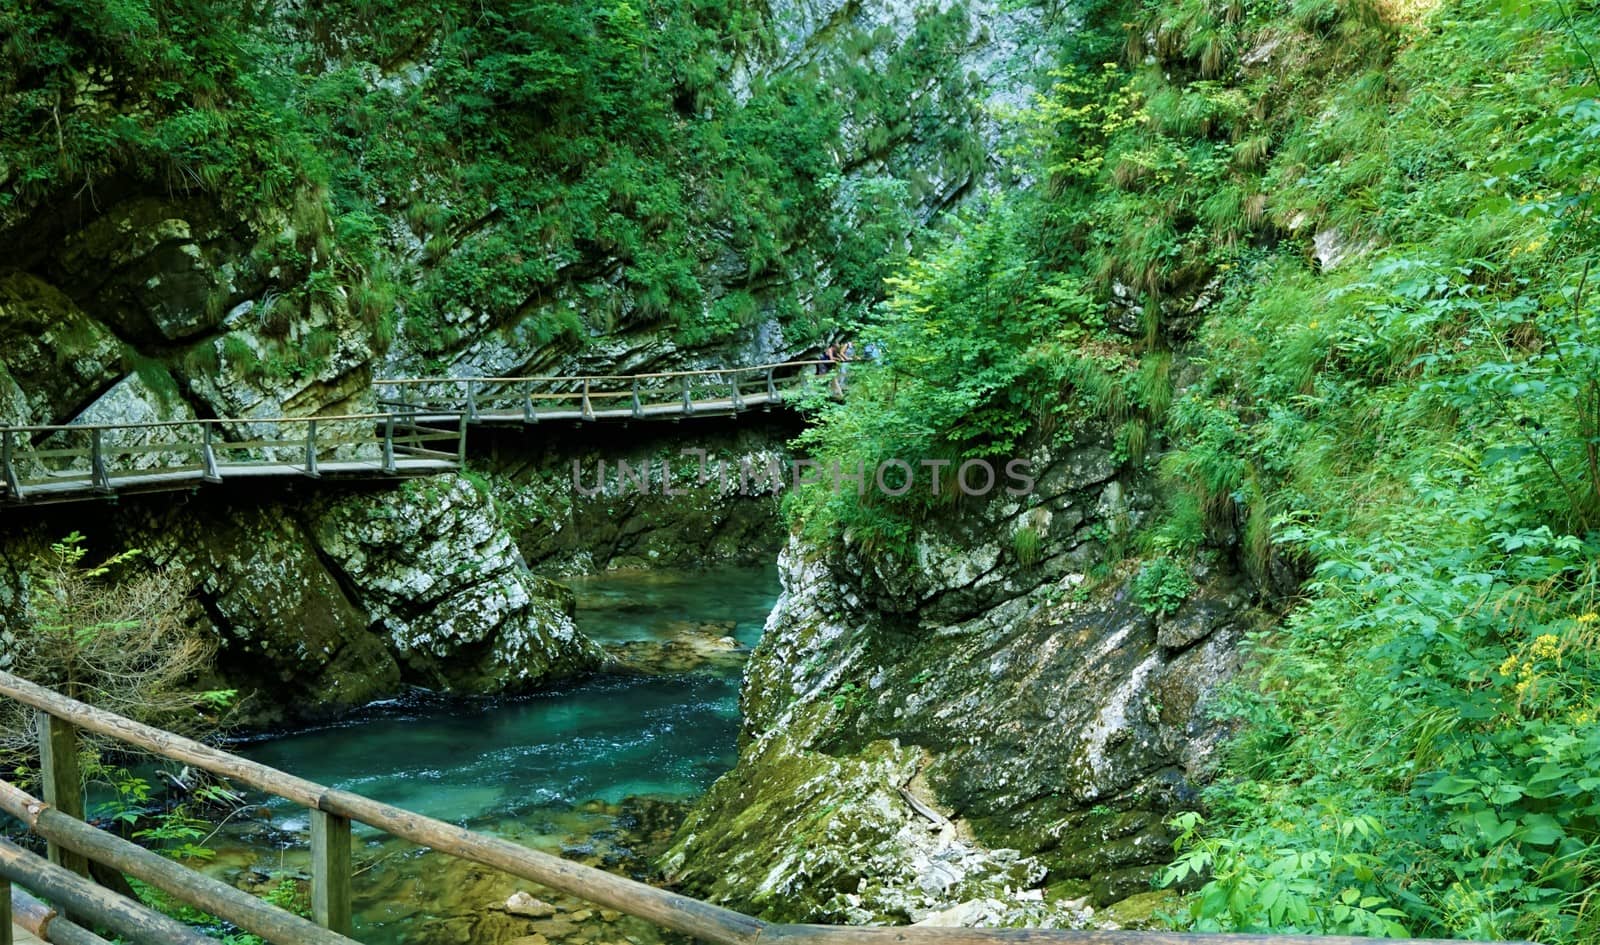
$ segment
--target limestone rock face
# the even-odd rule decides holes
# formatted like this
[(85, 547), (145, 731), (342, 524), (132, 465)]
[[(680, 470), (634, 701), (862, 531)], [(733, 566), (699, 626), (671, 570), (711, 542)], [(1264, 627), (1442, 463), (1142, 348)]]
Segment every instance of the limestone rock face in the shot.
[(491, 501), (464, 478), (452, 476), (410, 482), (401, 488), (374, 495), (346, 496), (319, 503), (310, 516), (313, 538), (342, 581), (359, 596), (375, 625), (389, 641), (408, 678), (432, 688), (471, 692), (501, 692), (596, 666), (602, 655), (597, 647), (577, 631), (571, 620), (570, 599), (558, 586), (529, 572), (509, 533), (495, 520)]
[[(155, 383), (138, 373), (126, 375), (70, 421), (72, 425), (112, 425), (161, 423), (194, 420), (194, 410), (178, 393), (176, 383), (166, 371), (158, 366), (150, 366), (148, 375)], [(183, 430), (181, 438), (168, 428), (134, 427), (129, 429), (106, 431), (101, 438), (106, 449), (107, 464), (111, 471), (156, 469), (164, 466), (193, 465), (199, 461), (196, 454), (158, 451), (122, 453), (121, 449), (144, 446), (154, 443), (172, 443), (183, 439), (193, 443), (197, 434), (193, 427)], [(64, 432), (55, 436), (62, 445), (81, 445), (82, 434)]]
[(959, 835), (957, 828), (909, 791), (927, 757), (923, 751), (891, 741), (874, 742), (847, 758), (809, 750), (776, 731), (746, 747), (739, 765), (751, 773), (751, 780), (721, 779), (679, 832), (680, 842), (663, 864), (670, 878), (687, 883), (717, 899), (733, 900), (763, 916), (858, 924), (890, 918), (920, 922), (948, 902), (1009, 897), (1038, 883), (1046, 873), (1040, 861), (1011, 850), (992, 850)]
[(49, 424), (63, 421), (119, 376), (122, 348), (114, 335), (53, 286), (34, 276), (19, 272), (0, 275), (0, 408), (8, 412), (0, 420), (18, 424)]
[(66, 240), (57, 264), (82, 303), (126, 336), (178, 341), (208, 332), (221, 320), (224, 299), (238, 291), (239, 260), (246, 250), (214, 212), (198, 201), (169, 201), (152, 198), (135, 198), (117, 205)]
[[(1002, 497), (943, 516), (918, 530), (905, 560), (870, 555), (845, 542), (823, 549), (793, 538), (779, 559), (785, 588), (747, 670), (742, 698), (748, 738), (739, 763), (687, 821), (665, 863), (687, 888), (791, 920), (912, 921), (968, 902), (995, 900), (977, 911), (993, 916), (1040, 908), (1021, 892), (1041, 879), (1097, 906), (1148, 888), (1151, 874), (1172, 855), (1165, 817), (1195, 801), (1221, 732), (1205, 711), (1214, 692), (1238, 667), (1236, 643), (1260, 615), (1240, 581), (1219, 567), (1196, 567), (1197, 590), (1176, 612), (1157, 616), (1119, 570), (1090, 588), (1085, 575), (1105, 554), (1102, 542), (1113, 522), (1136, 522), (1143, 513), (1144, 482), (1123, 484), (1106, 450), (1088, 446), (1037, 461), (1038, 489), (1029, 497)], [(899, 791), (908, 784), (951, 825), (949, 836), (971, 848), (950, 860), (925, 859), (930, 818)], [(1012, 536), (1023, 526), (1041, 535), (1038, 554), (1020, 561)], [(857, 863), (871, 896), (836, 877)], [(939, 889), (924, 888), (924, 878), (955, 871)], [(1017, 867), (997, 883), (994, 856)]]
[(372, 632), (361, 602), (352, 599), (323, 564), (305, 527), (280, 503), (226, 505), (200, 503), (194, 508), (165, 509), (141, 505), (128, 519), (125, 544), (143, 549), (154, 564), (177, 569), (192, 582), (195, 596), (222, 645), (218, 660), (223, 676), (254, 700), (244, 708), (251, 718), (264, 722), (329, 714), (394, 693), (401, 685), (399, 668), (383, 638)]
[[(489, 499), (463, 478), (448, 476), (388, 488), (327, 495), (278, 486), (249, 497), (220, 492), (204, 494), (187, 503), (128, 501), (111, 534), (95, 532), (96, 552), (141, 547), (154, 565), (175, 568), (189, 579), (201, 618), (221, 642), (218, 670), (223, 680), (253, 699), (244, 708), (244, 723), (262, 725), (326, 717), (415, 686), (467, 696), (520, 690), (593, 669), (602, 659), (598, 648), (573, 628), (570, 591), (529, 572)], [(26, 562), (0, 553), (0, 561), (25, 570)]]
[[(685, 437), (677, 425), (637, 424), (608, 443), (595, 433), (539, 429), (535, 443), (524, 437), (497, 450), (490, 486), (530, 567), (542, 574), (594, 573), (601, 570), (663, 567), (698, 568), (720, 561), (769, 565), (783, 541), (778, 486), (764, 473), (775, 467), (786, 471), (787, 453), (780, 446), (786, 427), (777, 432), (754, 424)], [(684, 449), (700, 450), (703, 454), (685, 455)]]

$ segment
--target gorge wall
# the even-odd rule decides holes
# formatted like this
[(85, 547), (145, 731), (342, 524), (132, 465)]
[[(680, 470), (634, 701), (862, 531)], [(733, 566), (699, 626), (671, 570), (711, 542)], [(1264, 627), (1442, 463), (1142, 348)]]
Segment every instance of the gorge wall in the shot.
[[(1165, 818), (1196, 801), (1223, 729), (1208, 716), (1209, 702), (1238, 666), (1237, 642), (1266, 618), (1249, 587), (1221, 559), (1207, 558), (1185, 579), (1186, 593), (1159, 601), (1135, 591), (1132, 571), (1100, 569), (1116, 530), (1136, 527), (1153, 507), (1149, 479), (1129, 474), (1102, 444), (1035, 456), (1038, 488), (1031, 496), (963, 501), (916, 533), (910, 556), (886, 558), (846, 544), (823, 549), (796, 536), (781, 555), (785, 589), (748, 668), (742, 700), (746, 719), (741, 760), (687, 819), (663, 865), (668, 875), (691, 891), (788, 921), (1084, 922), (1087, 910), (1148, 890), (1156, 868), (1172, 855)], [(1016, 534), (1034, 529), (1041, 554), (1019, 552)]]
[[(18, 36), (56, 34), (60, 45), (23, 59), (0, 95), (0, 123), (17, 146), (0, 169), (0, 423), (41, 424), (323, 415), (374, 410), (374, 378), (410, 374), (620, 373), (778, 360), (802, 354), (880, 295), (879, 276), (943, 210), (1006, 174), (985, 99), (1014, 101), (1041, 60), (1037, 12), (963, 5), (785, 4), (750, 13), (725, 42), (671, 10), (649, 24), (550, 8), (532, 19), (507, 10), (418, 21), (341, 4), (212, 10), (148, 34), (42, 7), (16, 20)], [(386, 489), (303, 486), (131, 499), (100, 507), (0, 512), (0, 616), (23, 621), (31, 560), (70, 529), (87, 533), (96, 555), (132, 546), (194, 588), (196, 622), (221, 640), (224, 676), (281, 704), (258, 721), (330, 714), (412, 684), (458, 692), (498, 692), (594, 667), (598, 652), (572, 630), (567, 595), (544, 576), (617, 566), (689, 565), (771, 551), (778, 541), (771, 494), (734, 502), (705, 489), (690, 503), (647, 496), (574, 496), (567, 461), (677, 456), (678, 443), (586, 444), (578, 434), (555, 445), (486, 438), (472, 474)], [(547, 53), (588, 71), (583, 88), (553, 78), (541, 102), (490, 87), (512, 75), (530, 83)], [(711, 449), (747, 456), (781, 451), (789, 427), (706, 434)], [(525, 59), (480, 63), (481, 75), (464, 75), (460, 57), (522, 45)], [(645, 206), (629, 176), (680, 202), (675, 207)], [(551, 156), (546, 133), (594, 148)], [(614, 107), (627, 111), (613, 134), (598, 115)], [(179, 60), (211, 63), (204, 75), (167, 66)], [(763, 215), (741, 222), (726, 209), (742, 203)], [(514, 178), (540, 182), (515, 194), (501, 186)], [(663, 61), (643, 62), (664, 33)], [(34, 136), (39, 116), (62, 133)]]

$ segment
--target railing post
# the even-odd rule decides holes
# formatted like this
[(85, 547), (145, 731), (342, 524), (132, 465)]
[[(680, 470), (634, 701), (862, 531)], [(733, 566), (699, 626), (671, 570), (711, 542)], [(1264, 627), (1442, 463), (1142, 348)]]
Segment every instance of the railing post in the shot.
[(473, 421), (478, 420), (479, 416), (477, 389), (477, 380), (469, 380), (466, 382), (467, 390), (467, 416)]
[[(80, 768), (77, 730), (72, 724), (43, 711), (37, 713), (37, 729), (40, 751), (40, 774), (45, 802), (62, 813), (83, 820), (85, 812), (84, 796)], [(87, 878), (89, 874), (87, 858), (64, 848), (52, 841), (47, 846), (49, 861)]]
[(768, 366), (765, 371), (766, 390), (769, 400), (774, 400), (778, 399), (778, 393), (775, 385), (774, 376), (774, 367)]
[(457, 460), (460, 467), (465, 468), (467, 457), (467, 443), (468, 417), (463, 413), (459, 419), (457, 454)]
[(95, 425), (91, 430), (91, 477), (94, 488), (103, 493), (108, 493), (112, 491), (104, 460), (103, 449), (102, 429)]
[(734, 412), (744, 408), (744, 402), (740, 392), (740, 384), (738, 372), (736, 371), (732, 374), (731, 387), (731, 402)]
[(534, 399), (534, 393), (531, 383), (524, 392), (523, 405), (524, 422), (527, 424), (534, 424), (538, 422), (537, 412)]
[(10, 492), (14, 500), (21, 501), (24, 497), (23, 489), (14, 464), (12, 440), (13, 431), (7, 429), (0, 432), (0, 466), (3, 466), (3, 473), (6, 487)]
[(590, 378), (583, 379), (581, 406), (581, 414), (585, 420), (594, 420), (594, 414), (590, 396), (591, 384)]
[(213, 444), (213, 424), (206, 422), (202, 422), (203, 435), (202, 450), (202, 459), (204, 470), (203, 477), (205, 481), (215, 484), (222, 482)]
[(694, 405), (692, 400), (690, 379), (689, 375), (685, 374), (682, 379), (683, 387), (683, 411), (686, 416), (694, 413)]
[(385, 413), (383, 433), (382, 469), (385, 473), (393, 474), (397, 471), (394, 440), (394, 415), (392, 411)]
[(347, 936), (352, 933), (351, 854), (351, 823), (348, 818), (313, 809), (310, 813), (311, 820), (312, 886), (312, 910), (314, 922), (326, 929)]
[(9, 880), (0, 876), (0, 945), (13, 945), (13, 920), (11, 900), (11, 884)]
[(639, 379), (635, 376), (632, 381), (631, 390), (631, 405), (632, 415), (635, 419), (642, 418), (643, 414), (639, 386)]
[(308, 476), (315, 478), (320, 477), (320, 473), (317, 461), (316, 435), (317, 431), (317, 420), (308, 420), (306, 437), (303, 473)]

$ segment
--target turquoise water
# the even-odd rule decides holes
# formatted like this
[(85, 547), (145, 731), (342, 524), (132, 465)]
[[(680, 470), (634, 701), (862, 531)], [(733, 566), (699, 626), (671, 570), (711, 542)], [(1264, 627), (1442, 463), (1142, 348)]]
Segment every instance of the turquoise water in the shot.
[[(641, 872), (640, 845), (660, 844), (682, 812), (682, 804), (700, 794), (737, 759), (739, 665), (744, 649), (755, 643), (779, 590), (775, 569), (728, 569), (688, 574), (614, 574), (574, 581), (580, 630), (634, 654), (629, 664), (649, 669), (650, 645), (732, 638), (739, 643), (692, 671), (600, 676), (526, 697), (485, 704), (395, 703), (373, 707), (352, 721), (239, 746), (239, 754), (303, 777), (579, 860), (627, 872)], [(357, 938), (373, 945), (471, 941), (492, 944), (538, 933), (552, 941), (655, 940), (654, 930), (626, 918), (586, 916), (583, 905), (541, 892), (564, 912), (538, 922), (495, 910), (510, 892), (531, 886), (399, 842), (357, 825)], [(249, 888), (300, 876), (306, 868), (306, 812), (282, 801), (267, 800), (218, 839), (214, 872)]]
[[(241, 754), (268, 765), (437, 818), (492, 831), (497, 823), (554, 807), (569, 807), (594, 799), (614, 804), (635, 796), (678, 799), (696, 796), (733, 763), (738, 726), (737, 679), (714, 674), (680, 674), (658, 677), (603, 677), (536, 696), (477, 709), (439, 709), (394, 715), (285, 737), (247, 747)], [(304, 818), (287, 815), (279, 827), (304, 830)], [(294, 810), (289, 804), (275, 804), (273, 809)]]
[(666, 639), (678, 625), (725, 624), (729, 634), (748, 647), (758, 642), (766, 618), (776, 600), (779, 584), (776, 566), (764, 568), (741, 568), (704, 572), (660, 571), (575, 578), (567, 581), (577, 595), (580, 629), (600, 643)]

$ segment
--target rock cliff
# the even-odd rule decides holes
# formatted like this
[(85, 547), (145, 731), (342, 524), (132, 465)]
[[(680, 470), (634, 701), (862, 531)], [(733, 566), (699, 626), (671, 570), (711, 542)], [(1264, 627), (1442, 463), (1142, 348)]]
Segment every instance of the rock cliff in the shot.
[[(1084, 909), (1139, 893), (1172, 851), (1163, 819), (1194, 800), (1221, 732), (1206, 714), (1209, 701), (1237, 667), (1236, 643), (1260, 617), (1247, 590), (1219, 564), (1198, 568), (1185, 601), (1154, 601), (1133, 592), (1129, 573), (1099, 569), (1111, 530), (1137, 521), (1148, 504), (1147, 482), (1127, 481), (1106, 450), (1089, 445), (1043, 461), (1036, 494), (953, 510), (920, 529), (910, 557), (890, 560), (848, 546), (817, 548), (795, 537), (781, 556), (784, 591), (747, 670), (743, 699), (747, 731), (739, 763), (687, 820), (663, 866), (688, 889), (783, 919), (866, 922), (923, 921), (954, 908), (1001, 923), (1054, 910), (1052, 921), (1081, 922)], [(1040, 531), (1039, 553), (1020, 556), (1011, 537), (1024, 526)]]

